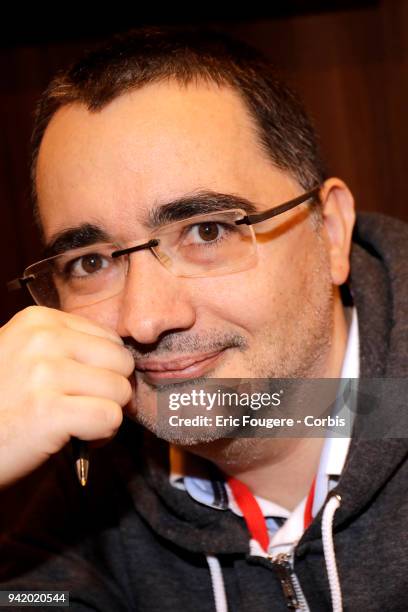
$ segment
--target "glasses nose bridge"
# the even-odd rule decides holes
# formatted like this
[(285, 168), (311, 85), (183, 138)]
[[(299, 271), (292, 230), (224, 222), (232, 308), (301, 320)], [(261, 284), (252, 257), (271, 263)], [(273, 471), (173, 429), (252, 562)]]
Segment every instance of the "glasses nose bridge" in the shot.
[[(151, 249), (151, 248), (159, 245), (159, 239), (151, 239), (147, 241), (142, 241), (138, 243), (124, 249), (117, 250), (111, 253), (111, 258), (116, 258), (121, 257), (125, 255), (129, 255), (135, 252), (147, 249)], [(153, 256), (155, 254), (152, 252)]]
[(156, 247), (161, 243), (160, 239), (154, 238), (145, 240), (131, 246), (115, 251), (111, 254), (111, 258), (122, 260), (123, 278), (124, 289), (130, 280), (127, 280), (131, 269), (131, 261), (130, 256), (135, 253), (148, 250), (156, 261), (155, 265), (159, 264), (159, 267), (168, 269), (167, 268), (160, 257), (158, 257), (154, 249)]

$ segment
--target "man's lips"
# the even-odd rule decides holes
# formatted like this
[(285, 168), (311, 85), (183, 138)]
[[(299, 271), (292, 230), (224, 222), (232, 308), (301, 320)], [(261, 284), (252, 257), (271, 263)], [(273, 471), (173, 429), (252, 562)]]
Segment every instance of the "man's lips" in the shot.
[(214, 352), (191, 356), (184, 356), (167, 361), (149, 360), (136, 360), (136, 370), (142, 373), (144, 378), (150, 382), (158, 381), (163, 379), (180, 378), (184, 379), (196, 377), (201, 375), (211, 367), (213, 366), (221, 354), (225, 349)]

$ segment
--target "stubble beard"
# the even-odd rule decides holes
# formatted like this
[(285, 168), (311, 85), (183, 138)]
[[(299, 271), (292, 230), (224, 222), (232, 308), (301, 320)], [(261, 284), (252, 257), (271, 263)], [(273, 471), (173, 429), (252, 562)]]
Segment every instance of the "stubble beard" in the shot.
[[(244, 339), (241, 343), (238, 338), (232, 335), (230, 345), (243, 352), (247, 361), (246, 371), (242, 373), (242, 378), (272, 379), (277, 378), (312, 378), (321, 377), (332, 347), (334, 308), (334, 288), (331, 280), (328, 255), (323, 246), (317, 252), (313, 265), (306, 261), (304, 275), (296, 296), (288, 296), (278, 323), (274, 321), (263, 333), (261, 347), (251, 359), (248, 358), (249, 349)], [(155, 412), (146, 408), (138, 410), (136, 419), (146, 428), (160, 438), (184, 448), (193, 453), (224, 465), (238, 466), (252, 465), (263, 460), (266, 445), (269, 449), (272, 441), (278, 455), (282, 451), (285, 440), (262, 438), (224, 437), (226, 429), (222, 429), (224, 436), (220, 437), (220, 428), (202, 428), (198, 436), (194, 428), (178, 430), (160, 422)], [(142, 407), (144, 394), (147, 404), (151, 390), (145, 389), (138, 397), (139, 406)], [(197, 385), (205, 383), (205, 377), (196, 381)], [(211, 342), (206, 341), (205, 348), (211, 347)], [(219, 339), (214, 341), (213, 346), (217, 345)], [(189, 381), (190, 389), (193, 381)]]
[[(322, 255), (317, 261), (310, 274), (305, 276), (300, 292), (301, 304), (293, 304), (292, 314), (288, 313), (281, 326), (270, 328), (265, 335), (266, 344), (274, 348), (269, 352), (260, 352), (258, 357), (253, 360), (250, 366), (252, 377), (265, 379), (284, 378), (298, 379), (323, 378), (326, 365), (333, 345), (334, 317), (334, 288), (331, 278), (328, 257), (322, 249)], [(212, 439), (181, 442), (181, 445), (194, 454), (212, 461), (224, 469), (245, 470), (262, 464), (266, 456), (273, 461), (273, 457), (281, 459), (286, 454), (292, 452), (302, 439), (293, 439), (262, 437), (247, 438), (241, 437), (222, 438)]]

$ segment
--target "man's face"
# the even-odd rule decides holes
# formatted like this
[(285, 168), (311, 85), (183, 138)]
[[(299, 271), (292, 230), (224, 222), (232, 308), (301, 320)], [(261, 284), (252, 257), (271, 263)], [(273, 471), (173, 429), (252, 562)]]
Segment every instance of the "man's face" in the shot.
[[(133, 253), (125, 290), (121, 294), (77, 312), (115, 330), (131, 348), (136, 359), (133, 399), (127, 409), (130, 414), (155, 431), (155, 405), (157, 389), (176, 378), (262, 378), (324, 375), (333, 335), (333, 292), (326, 240), (315, 229), (306, 208), (302, 206), (254, 228), (258, 235), (258, 263), (250, 269), (232, 274), (205, 278), (177, 278), (159, 264), (148, 249)], [(46, 241), (50, 242), (62, 231), (89, 223), (98, 226), (115, 241), (125, 245), (144, 238), (148, 235), (147, 220), (150, 210), (176, 200), (207, 192), (235, 195), (253, 202), (262, 211), (299, 195), (303, 190), (290, 176), (274, 167), (259, 143), (252, 120), (238, 95), (226, 88), (204, 85), (178, 86), (175, 82), (151, 85), (120, 97), (99, 112), (90, 114), (82, 104), (64, 107), (56, 113), (46, 131), (40, 150), (37, 171), (39, 208)]]

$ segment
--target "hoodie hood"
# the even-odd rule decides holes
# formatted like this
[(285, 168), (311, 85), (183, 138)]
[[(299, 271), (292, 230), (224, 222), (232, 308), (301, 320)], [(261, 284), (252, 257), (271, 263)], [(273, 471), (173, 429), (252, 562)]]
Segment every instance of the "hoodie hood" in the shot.
[[(408, 377), (408, 325), (405, 314), (408, 308), (408, 225), (379, 214), (359, 214), (355, 228), (351, 257), (350, 291), (358, 313), (360, 338), (360, 378)], [(182, 491), (175, 488), (169, 483), (168, 444), (145, 432), (143, 439), (142, 459), (136, 459), (139, 465), (143, 465), (143, 471), (135, 476), (133, 460), (125, 470), (118, 452), (114, 460), (121, 463), (117, 477), (127, 477), (127, 486), (137, 510), (158, 535), (189, 551), (215, 555), (245, 553), (249, 551), (248, 534), (242, 520), (231, 512), (217, 511), (198, 504)], [(367, 440), (357, 437), (352, 439), (346, 463), (338, 485), (334, 491), (341, 496), (342, 501), (334, 520), (334, 530), (349, 521), (369, 503), (407, 456), (408, 444), (406, 439)], [(296, 554), (302, 555), (317, 540), (321, 540), (321, 510), (300, 540)], [(135, 448), (135, 430), (141, 430), (136, 424), (128, 422), (117, 439), (125, 436), (125, 446)], [(356, 430), (362, 417), (357, 406)]]
[[(360, 354), (360, 378), (408, 378), (408, 323), (406, 314), (408, 310), (408, 225), (381, 214), (359, 214), (354, 232), (351, 259), (350, 290), (359, 318)], [(334, 518), (334, 529), (338, 528), (368, 505), (392, 474), (406, 460), (408, 452), (408, 442), (407, 438), (370, 440), (352, 437), (349, 453), (342, 476), (335, 490), (341, 497), (342, 503)], [(308, 531), (304, 535), (299, 546), (299, 553), (304, 552), (304, 544), (320, 537), (321, 511)], [(364, 418), (358, 405), (355, 427), (357, 431)], [(387, 412), (387, 404), (381, 408)]]

